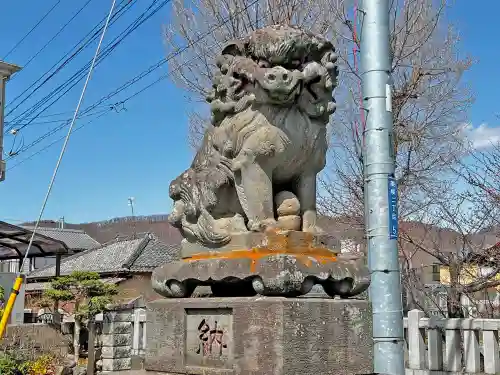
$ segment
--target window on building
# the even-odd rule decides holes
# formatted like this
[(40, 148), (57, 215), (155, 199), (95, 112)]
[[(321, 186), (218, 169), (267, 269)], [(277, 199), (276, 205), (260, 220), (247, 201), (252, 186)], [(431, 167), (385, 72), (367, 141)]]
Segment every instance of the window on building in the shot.
[(441, 266), (439, 264), (436, 264), (432, 265), (432, 281), (439, 282), (440, 280), (440, 270)]

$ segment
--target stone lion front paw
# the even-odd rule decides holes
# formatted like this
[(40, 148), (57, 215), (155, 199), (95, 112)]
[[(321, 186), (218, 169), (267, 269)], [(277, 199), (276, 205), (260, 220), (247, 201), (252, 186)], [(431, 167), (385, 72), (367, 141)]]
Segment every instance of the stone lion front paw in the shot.
[(243, 166), (243, 162), (242, 160), (238, 160), (234, 159), (231, 165), (231, 170), (234, 172), (241, 170)]
[(315, 225), (304, 225), (302, 229), (303, 233), (304, 232), (315, 234), (317, 235), (324, 234), (325, 232), (323, 229)]
[(261, 221), (255, 220), (251, 220), (249, 221), (247, 226), (250, 231), (259, 232), (263, 232), (267, 230), (272, 229), (277, 227), (277, 221), (274, 219), (266, 219)]
[(248, 165), (252, 164), (255, 159), (252, 153), (246, 150), (242, 150), (238, 155), (237, 157), (233, 159), (231, 167), (232, 171), (236, 172), (237, 171), (242, 169), (247, 165)]

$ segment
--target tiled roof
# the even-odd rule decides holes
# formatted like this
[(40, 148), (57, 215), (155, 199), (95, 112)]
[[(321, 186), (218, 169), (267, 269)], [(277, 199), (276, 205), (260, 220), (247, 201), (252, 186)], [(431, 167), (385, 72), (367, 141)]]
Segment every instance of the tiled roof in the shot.
[(151, 239), (139, 255), (130, 265), (130, 270), (136, 272), (146, 272), (151, 271), (155, 268), (163, 264), (177, 260), (180, 258), (180, 244), (171, 245), (173, 244), (166, 244), (156, 239)]
[[(37, 228), (37, 233), (41, 234), (60, 241), (64, 242), (69, 249), (74, 251), (78, 251), (90, 249), (100, 246), (100, 243), (91, 237), (86, 233), (82, 230), (41, 227)], [(30, 230), (35, 229), (32, 227), (24, 226), (23, 228)]]
[[(96, 272), (102, 274), (111, 274), (116, 273), (116, 276), (132, 272), (150, 272), (155, 268), (165, 263), (170, 262), (179, 258), (180, 245), (168, 245), (163, 243), (149, 234), (139, 239), (125, 240), (113, 242), (100, 247), (84, 251), (61, 260), (61, 275), (67, 275), (76, 270), (89, 271)], [(50, 278), (55, 275), (55, 266), (49, 266), (33, 271), (28, 275), (28, 279), (39, 279)]]
[[(76, 270), (89, 271), (101, 273), (124, 272), (129, 271), (125, 266), (141, 245), (145, 239), (137, 239), (117, 242), (106, 245), (95, 249), (87, 250), (69, 257), (61, 259), (61, 275), (67, 275)], [(55, 266), (48, 267), (36, 270), (29, 274), (27, 278), (38, 278), (51, 277), (55, 275)]]
[[(26, 284), (25, 290), (26, 292), (41, 291), (48, 289), (50, 286), (50, 282), (33, 282), (35, 283), (30, 283)], [(110, 284), (116, 284), (126, 279), (124, 278), (105, 278), (100, 280), (102, 281), (102, 282)]]

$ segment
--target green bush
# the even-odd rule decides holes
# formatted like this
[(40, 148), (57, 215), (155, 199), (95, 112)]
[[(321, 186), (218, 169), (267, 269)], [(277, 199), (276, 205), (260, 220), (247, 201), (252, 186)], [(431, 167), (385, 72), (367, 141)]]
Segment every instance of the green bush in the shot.
[(14, 355), (2, 354), (0, 357), (0, 375), (54, 375), (55, 373), (54, 358), (49, 355), (43, 355), (32, 361), (29, 361), (18, 358)]
[(29, 371), (28, 366), (28, 362), (25, 362), (17, 360), (12, 356), (6, 354), (0, 355), (0, 375), (28, 375)]

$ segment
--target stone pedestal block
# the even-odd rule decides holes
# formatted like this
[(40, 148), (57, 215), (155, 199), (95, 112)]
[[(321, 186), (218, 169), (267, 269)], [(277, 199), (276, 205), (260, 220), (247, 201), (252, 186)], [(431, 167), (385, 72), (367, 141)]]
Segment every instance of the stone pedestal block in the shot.
[(171, 374), (210, 375), (348, 375), (372, 373), (372, 323), (369, 302), (361, 300), (341, 300), (312, 298), (256, 297), (237, 297), (239, 298), (179, 299), (158, 300), (149, 304), (147, 315), (147, 346), (145, 368), (150, 371)]

